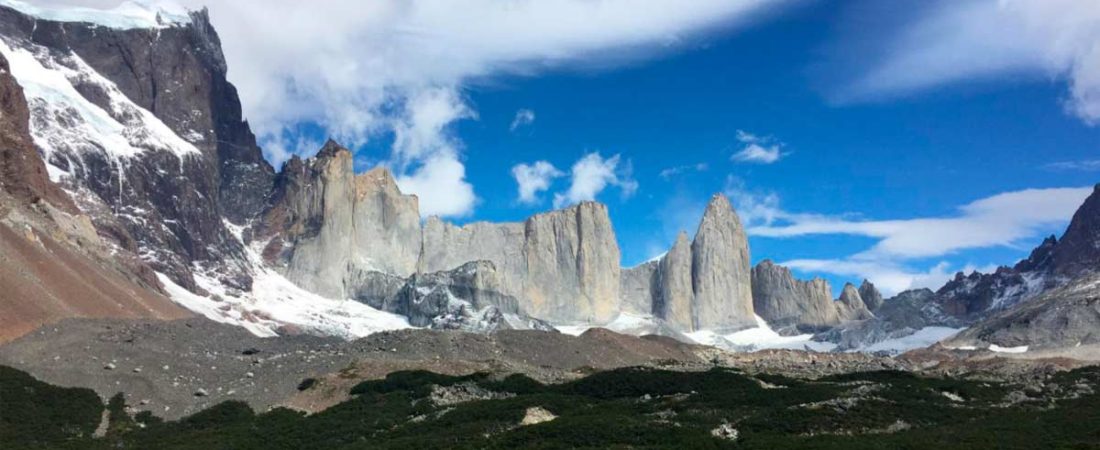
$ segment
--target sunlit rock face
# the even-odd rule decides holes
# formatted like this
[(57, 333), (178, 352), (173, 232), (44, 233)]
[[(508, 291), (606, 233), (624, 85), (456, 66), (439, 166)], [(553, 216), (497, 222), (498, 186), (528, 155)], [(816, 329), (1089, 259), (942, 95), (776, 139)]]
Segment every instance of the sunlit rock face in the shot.
[(752, 269), (752, 286), (755, 312), (763, 318), (774, 328), (786, 334), (819, 331), (840, 323), (839, 312), (831, 297), (831, 288), (826, 280), (818, 278), (808, 281), (796, 280), (788, 268), (773, 263), (769, 260), (764, 260)]

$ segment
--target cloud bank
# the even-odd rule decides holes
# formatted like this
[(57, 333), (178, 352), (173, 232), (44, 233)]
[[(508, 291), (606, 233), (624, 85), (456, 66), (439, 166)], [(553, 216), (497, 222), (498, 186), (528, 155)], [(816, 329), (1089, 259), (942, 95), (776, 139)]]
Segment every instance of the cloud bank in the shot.
[[(457, 121), (477, 118), (461, 92), (471, 81), (506, 74), (530, 75), (547, 68), (589, 64), (611, 65), (679, 48), (683, 40), (742, 22), (755, 13), (786, 0), (696, 0), (688, 2), (669, 0), (399, 0), (302, 2), (298, 0), (176, 0), (188, 8), (207, 6), (222, 40), (232, 82), (239, 87), (245, 113), (274, 164), (278, 165), (291, 154), (304, 151), (298, 144), (298, 124), (313, 123), (352, 148), (381, 137), (396, 136), (388, 165), (394, 167), (402, 188), (420, 196), (423, 215), (470, 215), (477, 200), (465, 175), (460, 142), (446, 131)], [(75, 5), (102, 8), (118, 5), (120, 0), (41, 0), (47, 6)]]

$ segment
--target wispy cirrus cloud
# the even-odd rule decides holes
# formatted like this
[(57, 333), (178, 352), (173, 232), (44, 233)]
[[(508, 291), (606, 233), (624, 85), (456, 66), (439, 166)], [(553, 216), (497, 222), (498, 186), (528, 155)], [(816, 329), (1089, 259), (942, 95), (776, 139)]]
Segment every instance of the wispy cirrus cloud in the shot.
[(707, 163), (697, 163), (695, 164), (681, 165), (664, 169), (659, 172), (658, 176), (664, 180), (668, 180), (683, 174), (695, 172), (703, 172), (708, 170), (709, 166)]
[(742, 145), (741, 149), (731, 156), (731, 160), (736, 162), (762, 164), (772, 164), (777, 162), (788, 154), (782, 151), (783, 144), (770, 137), (763, 137), (739, 130), (737, 132), (737, 139)]
[(1083, 171), (1087, 172), (1100, 171), (1100, 159), (1095, 159), (1093, 160), (1087, 160), (1065, 161), (1056, 162), (1044, 165), (1043, 168), (1055, 171)]
[(516, 113), (509, 127), (510, 131), (514, 132), (519, 129), (533, 124), (536, 118), (535, 112), (530, 109), (519, 109)]
[[(951, 267), (943, 261), (930, 268), (918, 269), (913, 266), (925, 260), (949, 256), (965, 250), (1001, 247), (1029, 248), (1037, 243), (1041, 232), (1068, 221), (1092, 191), (1093, 187), (1038, 189), (1029, 189), (1003, 193), (976, 200), (958, 207), (956, 213), (939, 217), (921, 217), (887, 220), (874, 220), (822, 214), (794, 213), (782, 209), (778, 196), (773, 193), (747, 191), (743, 184), (733, 179), (727, 186), (726, 192), (744, 219), (748, 234), (756, 238), (791, 239), (823, 235), (847, 235), (868, 237), (877, 240), (869, 248), (842, 258), (830, 259), (792, 259), (781, 263), (804, 271), (867, 278), (891, 292), (918, 287), (932, 287), (945, 280)], [(958, 270), (973, 270), (968, 266)]]
[(1064, 104), (1067, 112), (1090, 124), (1100, 123), (1100, 2), (1088, 0), (935, 0), (923, 2), (906, 1), (890, 3), (891, 11), (907, 11), (900, 25), (891, 23), (891, 29), (885, 30), (870, 27), (841, 47), (839, 54), (860, 54), (858, 62), (842, 56), (834, 65), (848, 69), (855, 67), (856, 74), (836, 92), (837, 99), (843, 101), (861, 100), (925, 90), (938, 86), (972, 80), (988, 80), (1023, 74), (1039, 79), (1064, 81), (1068, 91)]

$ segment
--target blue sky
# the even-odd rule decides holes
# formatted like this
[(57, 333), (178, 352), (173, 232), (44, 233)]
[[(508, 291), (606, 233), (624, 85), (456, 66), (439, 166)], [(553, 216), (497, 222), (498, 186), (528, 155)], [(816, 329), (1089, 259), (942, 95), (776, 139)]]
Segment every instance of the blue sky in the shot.
[[(711, 193), (729, 194), (749, 229), (753, 260), (768, 258), (791, 265), (803, 277), (824, 276), (835, 286), (869, 277), (888, 292), (923, 286), (937, 287), (953, 272), (1013, 263), (1049, 234), (1059, 234), (1100, 174), (1100, 3), (1090, 0), (694, 0), (555, 0), (531, 1), (329, 0), (318, 4), (288, 0), (180, 1), (185, 7), (209, 6), (245, 109), (267, 155), (277, 165), (291, 154), (312, 155), (328, 135), (356, 149), (359, 170), (381, 163), (393, 169), (403, 190), (420, 195), (423, 212), (457, 221), (517, 221), (537, 212), (592, 197), (609, 205), (627, 267), (661, 254), (682, 228), (692, 233)], [(109, 6), (118, 0), (43, 0), (47, 3)]]

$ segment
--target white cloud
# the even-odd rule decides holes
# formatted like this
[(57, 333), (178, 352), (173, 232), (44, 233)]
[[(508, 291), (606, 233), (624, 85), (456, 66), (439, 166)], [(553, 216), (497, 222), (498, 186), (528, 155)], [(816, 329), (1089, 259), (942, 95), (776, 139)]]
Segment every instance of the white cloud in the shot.
[(781, 151), (782, 143), (777, 142), (770, 138), (759, 137), (753, 134), (738, 130), (736, 139), (744, 145), (741, 150), (731, 156), (731, 160), (738, 162), (764, 164), (771, 164), (779, 161), (786, 154)]
[(534, 111), (529, 109), (519, 109), (516, 113), (509, 127), (509, 130), (514, 132), (521, 127), (527, 126), (533, 124), (536, 118)]
[(1094, 160), (1062, 161), (1048, 164), (1043, 167), (1049, 170), (1064, 171), (1100, 171), (1100, 159)]
[(629, 161), (620, 165), (622, 157), (618, 154), (606, 159), (602, 158), (599, 153), (595, 152), (585, 155), (572, 166), (571, 173), (572, 181), (568, 190), (564, 193), (555, 194), (554, 201), (554, 207), (558, 208), (583, 201), (594, 200), (607, 186), (614, 186), (619, 188), (623, 197), (629, 197), (637, 190), (638, 184), (632, 177), (632, 170)]
[(534, 204), (538, 202), (538, 194), (548, 189), (553, 179), (565, 175), (548, 161), (538, 161), (530, 165), (522, 163), (514, 166), (511, 172), (518, 185), (518, 198), (519, 202), (527, 204)]
[[(548, 68), (582, 65), (611, 66), (680, 48), (683, 40), (706, 32), (724, 30), (762, 10), (788, 0), (698, 0), (687, 2), (668, 0), (478, 0), (456, 1), (426, 0), (332, 0), (314, 3), (297, 0), (176, 0), (191, 9), (207, 5), (227, 56), (230, 80), (238, 87), (246, 116), (264, 146), (292, 139), (301, 122), (321, 125), (326, 133), (352, 148), (378, 136), (393, 133), (403, 135), (389, 162), (406, 181), (405, 186), (417, 186), (422, 205), (447, 205), (433, 210), (467, 214), (475, 196), (461, 196), (461, 206), (428, 197), (439, 191), (421, 170), (445, 162), (450, 169), (462, 164), (456, 145), (437, 145), (442, 138), (429, 136), (431, 132), (444, 132), (455, 120), (476, 117), (459, 94), (468, 81), (504, 74), (531, 75)], [(44, 5), (79, 5), (103, 8), (118, 5), (122, 0), (42, 0)], [(464, 191), (470, 186), (451, 169), (449, 182)], [(267, 150), (272, 159), (283, 159), (293, 146)], [(417, 104), (426, 95), (437, 97), (432, 109)], [(409, 119), (410, 112), (430, 117)]]
[(282, 164), (288, 160), (294, 155), (305, 155), (315, 153), (322, 147), (323, 143), (300, 134), (283, 133), (271, 137), (266, 143), (264, 150), (270, 163), (278, 169)]
[(459, 142), (446, 131), (447, 125), (458, 119), (473, 117), (473, 113), (452, 90), (445, 89), (427, 89), (408, 99), (403, 115), (394, 121), (393, 158), (398, 175), (395, 179), (403, 193), (418, 195), (420, 202), (420, 214), (425, 217), (434, 215), (455, 217), (466, 216), (472, 213), (477, 200), (473, 187), (465, 178), (465, 168), (459, 158)]
[(902, 93), (965, 80), (986, 79), (1005, 74), (1026, 74), (1066, 80), (1069, 93), (1065, 105), (1068, 111), (1090, 124), (1100, 123), (1100, 2), (1093, 0), (955, 0), (936, 2), (913, 15), (917, 18), (892, 35), (873, 37), (886, 43), (881, 59), (874, 62), (869, 69), (842, 93), (841, 97), (857, 99), (881, 94)]
[(684, 165), (667, 168), (659, 172), (659, 177), (663, 179), (668, 180), (679, 175), (691, 172), (703, 172), (708, 170), (708, 164), (704, 163), (698, 163), (696, 164)]
[(425, 217), (433, 215), (459, 217), (469, 215), (477, 201), (472, 186), (465, 181), (465, 166), (451, 155), (434, 155), (422, 163), (420, 167), (410, 175), (398, 177), (396, 181), (402, 192), (416, 194), (419, 198), (420, 214)]
[(789, 224), (757, 226), (749, 229), (750, 234), (762, 237), (785, 238), (810, 235), (833, 234), (857, 235), (878, 238), (878, 242), (868, 250), (867, 254), (903, 258), (918, 258), (939, 256), (967, 249), (1020, 245), (1022, 239), (1033, 237), (1039, 229), (1067, 221), (1093, 190), (1089, 188), (1030, 189), (999, 194), (972, 202), (959, 208), (959, 213), (951, 217), (919, 218), (896, 220), (871, 220), (861, 221), (817, 215), (796, 217)]

